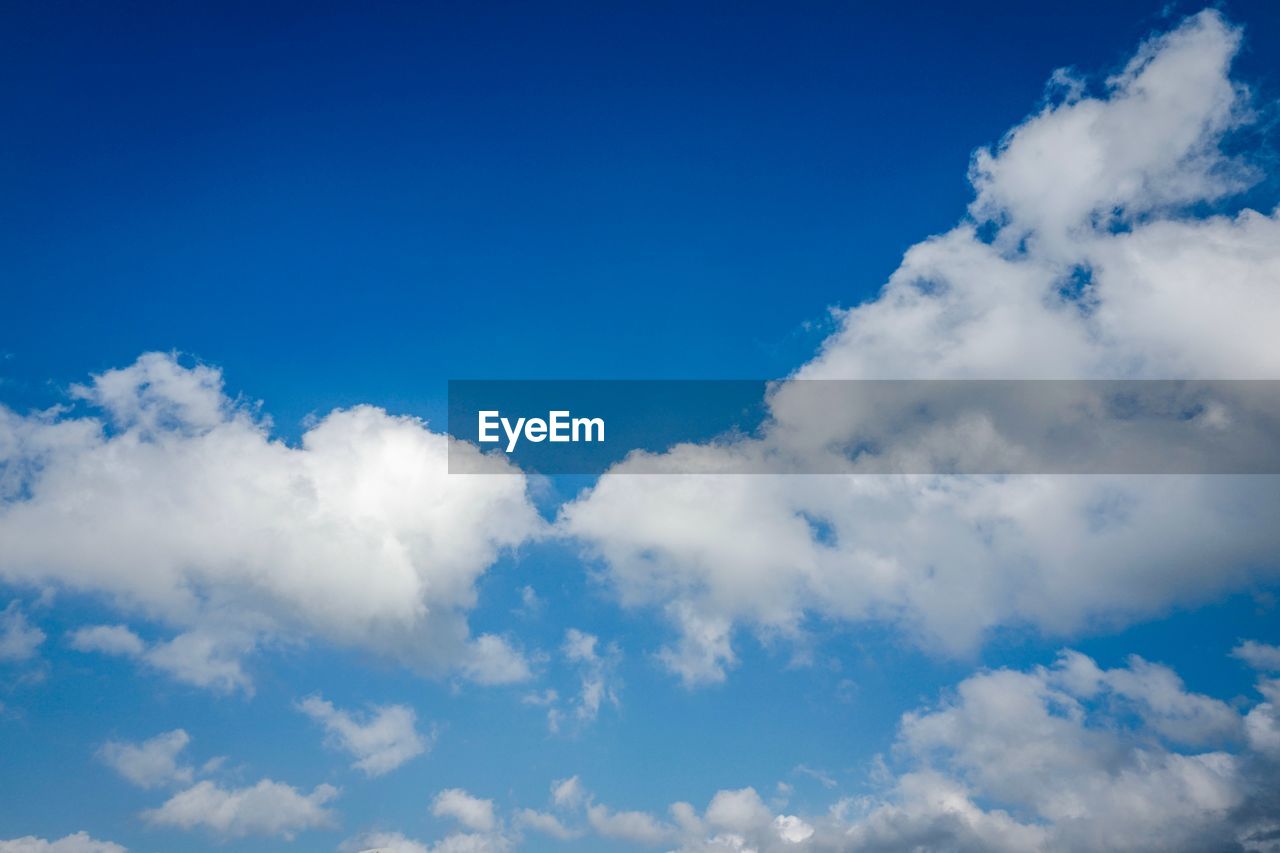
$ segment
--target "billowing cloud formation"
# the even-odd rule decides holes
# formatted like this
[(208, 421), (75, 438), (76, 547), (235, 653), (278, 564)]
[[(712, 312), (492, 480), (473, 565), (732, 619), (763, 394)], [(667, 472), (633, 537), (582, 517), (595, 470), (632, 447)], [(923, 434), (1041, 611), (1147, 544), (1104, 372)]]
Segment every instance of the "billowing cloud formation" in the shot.
[(338, 790), (331, 785), (321, 784), (309, 794), (303, 794), (291, 786), (264, 778), (253, 786), (229, 790), (209, 781), (204, 781), (176, 794), (159, 807), (142, 813), (144, 818), (150, 824), (188, 830), (205, 829), (218, 835), (232, 838), (252, 835), (273, 836), (291, 839), (300, 831), (333, 826), (335, 816), (323, 806), (338, 795)]
[(171, 782), (191, 782), (194, 772), (191, 767), (178, 762), (178, 756), (190, 742), (190, 737), (184, 729), (175, 729), (139, 743), (109, 741), (100, 748), (98, 755), (101, 760), (130, 782), (141, 787), (148, 788)]
[(79, 832), (52, 841), (31, 836), (9, 840), (0, 840), (0, 853), (127, 853), (126, 848), (115, 843), (95, 840), (84, 832)]
[[(874, 794), (839, 799), (824, 813), (805, 815), (778, 813), (751, 787), (717, 791), (701, 812), (687, 802), (672, 803), (666, 816), (611, 807), (597, 801), (576, 777), (554, 783), (548, 810), (517, 809), (515, 827), (564, 840), (585, 835), (685, 853), (721, 851), (887, 851), (912, 850), (985, 851), (1128, 851), (1275, 850), (1280, 806), (1280, 679), (1264, 673), (1257, 684), (1264, 700), (1242, 710), (1189, 689), (1172, 669), (1135, 657), (1110, 670), (1078, 652), (1064, 651), (1051, 666), (976, 672), (946, 693), (938, 704), (902, 716), (891, 766), (880, 759), (870, 778)], [(474, 828), (500, 826), (486, 806)]]
[(426, 751), (430, 746), (430, 740), (419, 734), (416, 728), (416, 712), (406, 705), (391, 705), (372, 708), (368, 714), (361, 715), (339, 710), (319, 696), (305, 698), (299, 705), (300, 710), (324, 726), (328, 741), (333, 745), (353, 755), (357, 760), (351, 765), (371, 777), (383, 775)]
[[(1063, 850), (1153, 850), (1266, 849), (1265, 839), (1273, 836), (1280, 791), (1274, 784), (1279, 767), (1242, 728), (1256, 713), (1274, 722), (1274, 710), (1261, 702), (1244, 719), (1222, 702), (1187, 692), (1174, 672), (1135, 658), (1126, 667), (1105, 671), (1085, 656), (1067, 652), (1052, 667), (1023, 672), (1003, 670), (975, 675), (959, 685), (954, 696), (936, 708), (904, 716), (899, 745), (919, 766), (897, 778), (886, 802), (868, 801), (846, 805), (863, 810), (850, 831), (853, 841), (870, 849), (901, 849), (931, 838), (947, 838), (954, 849)], [(1006, 810), (979, 807), (984, 800)], [(1010, 814), (1029, 815), (1031, 820), (1016, 821)], [(1216, 745), (1201, 752), (1187, 747)]]
[[(624, 476), (629, 469), (742, 470), (745, 455), (766, 471), (772, 454), (803, 458), (812, 470), (844, 470), (867, 415), (828, 406), (784, 381), (769, 396), (771, 422), (758, 437), (708, 445), (687, 445), (623, 462), (562, 512), (560, 528), (586, 544), (624, 605), (661, 608), (679, 636), (658, 655), (687, 685), (720, 680), (736, 660), (732, 634), (741, 625), (774, 636), (798, 635), (810, 613), (839, 621), (878, 620), (893, 622), (922, 645), (951, 652), (971, 651), (994, 626), (1022, 625), (1057, 635), (1159, 611), (1175, 602), (1194, 602), (1274, 572), (1280, 547), (1280, 487), (1269, 477), (966, 477)], [(913, 246), (876, 300), (839, 314), (839, 327), (795, 379), (1132, 378), (1280, 378), (1280, 216), (1247, 210), (1199, 219), (1189, 211), (1196, 204), (1217, 204), (1251, 180), (1251, 166), (1222, 152), (1223, 140), (1252, 117), (1248, 93), (1227, 75), (1241, 35), (1212, 10), (1143, 45), (1128, 66), (1091, 96), (1084, 82), (1057, 76), (1058, 93), (993, 149), (976, 154), (971, 177), (977, 194), (968, 217), (951, 231)]]
[[(206, 366), (185, 367), (171, 355), (151, 353), (124, 369), (106, 371), (73, 393), (95, 413), (79, 417), (61, 410), (23, 416), (0, 406), (0, 578), (10, 583), (53, 584), (107, 595), (121, 606), (182, 630), (178, 637), (144, 652), (149, 663), (212, 687), (248, 687), (237, 659), (266, 636), (314, 637), (385, 653), (420, 669), (455, 667), (483, 683), (518, 680), (529, 673), (520, 655), (496, 635), (469, 639), (464, 613), (475, 603), (474, 581), (500, 554), (536, 534), (540, 525), (522, 477), (448, 477), (447, 439), (413, 418), (392, 416), (369, 405), (333, 412), (308, 429), (297, 448), (271, 438), (268, 420), (224, 392), (220, 371)], [(118, 632), (79, 641), (119, 653), (144, 654)]]

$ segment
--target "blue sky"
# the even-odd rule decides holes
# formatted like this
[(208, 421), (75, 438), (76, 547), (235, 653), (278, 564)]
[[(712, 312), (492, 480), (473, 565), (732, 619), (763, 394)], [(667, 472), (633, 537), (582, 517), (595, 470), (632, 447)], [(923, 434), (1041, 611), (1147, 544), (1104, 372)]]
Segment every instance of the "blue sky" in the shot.
[[(1280, 378), (1275, 139), (1280, 13), (1266, 2), (1200, 7), (1078, 2), (917, 8), (891, 3), (409, 6), (31, 4), (2, 12), (3, 98), (0, 367), (0, 853), (384, 848), (391, 851), (904, 849), (1254, 849), (1280, 824), (1280, 793), (1265, 781), (1280, 760), (1275, 490), (1264, 482), (979, 485), (885, 492), (658, 478), (451, 481), (439, 471), (447, 379), (1089, 376)], [(1088, 268), (1101, 310), (1059, 311), (1060, 279)], [(1025, 758), (1026, 788), (1067, 786), (1044, 801), (1005, 790), (990, 773)], [(1128, 837), (1090, 790), (1134, 803)], [(839, 533), (834, 547), (795, 530), (811, 516)], [(1010, 706), (1028, 717), (990, 722)]]

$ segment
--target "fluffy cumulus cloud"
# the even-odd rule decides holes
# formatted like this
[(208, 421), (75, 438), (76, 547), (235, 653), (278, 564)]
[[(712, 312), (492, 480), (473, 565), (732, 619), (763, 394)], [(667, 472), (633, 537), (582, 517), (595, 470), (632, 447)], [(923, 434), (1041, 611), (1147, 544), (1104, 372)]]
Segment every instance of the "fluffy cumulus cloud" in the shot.
[(84, 832), (79, 832), (52, 841), (41, 838), (30, 836), (9, 840), (0, 840), (0, 853), (127, 853), (126, 848), (118, 844), (94, 839)]
[(353, 766), (371, 777), (385, 774), (423, 753), (430, 747), (430, 739), (417, 732), (415, 711), (406, 705), (391, 705), (372, 708), (366, 713), (360, 714), (339, 710), (319, 696), (311, 696), (299, 703), (299, 709), (325, 728), (328, 743), (356, 757)]
[(1126, 666), (1106, 671), (1081, 654), (1064, 653), (1054, 666), (1025, 671), (1000, 670), (971, 676), (937, 707), (904, 716), (898, 748), (917, 765), (894, 780), (886, 797), (842, 804), (859, 812), (848, 832), (853, 843), (871, 849), (899, 849), (941, 838), (954, 849), (1063, 850), (1142, 850), (1271, 849), (1277, 827), (1274, 818), (1280, 802), (1275, 756), (1268, 756), (1246, 732), (1248, 720), (1273, 712), (1262, 702), (1243, 717), (1224, 703), (1188, 691), (1171, 670), (1133, 658)]
[(190, 742), (190, 737), (184, 729), (175, 729), (139, 743), (108, 741), (98, 750), (98, 757), (127, 780), (140, 787), (149, 788), (172, 782), (191, 782), (194, 772), (191, 767), (180, 762), (178, 758)]
[(408, 837), (400, 833), (383, 831), (363, 834), (347, 840), (339, 849), (349, 852), (375, 850), (379, 853), (505, 853), (517, 847), (519, 834), (508, 831), (505, 822), (498, 817), (492, 800), (477, 797), (460, 788), (441, 790), (432, 800), (431, 811), (433, 815), (456, 823), (459, 829), (434, 842), (423, 842)]
[[(1275, 850), (1280, 806), (1280, 681), (1265, 658), (1257, 686), (1261, 699), (1232, 705), (1190, 690), (1174, 670), (1135, 656), (1110, 669), (1077, 652), (1065, 651), (1049, 666), (978, 671), (948, 690), (936, 704), (903, 714), (889, 761), (879, 758), (866, 782), (873, 793), (840, 798), (817, 814), (782, 814), (752, 787), (717, 791), (701, 811), (687, 802), (672, 802), (664, 816), (603, 804), (576, 776), (553, 783), (546, 807), (516, 809), (503, 843), (516, 843), (527, 833), (563, 840), (585, 837), (683, 853), (924, 850), (1033, 852), (1128, 851)], [(501, 824), (490, 803), (450, 790), (447, 812), (472, 830), (491, 835)], [(403, 850), (438, 850), (424, 845)]]
[(642, 811), (617, 808), (602, 802), (576, 776), (552, 783), (550, 801), (546, 809), (521, 808), (515, 812), (513, 823), (518, 829), (560, 840), (570, 840), (589, 835), (607, 842), (621, 842), (646, 848), (674, 849), (685, 851), (769, 849), (772, 844), (790, 846), (807, 842), (815, 833), (814, 827), (796, 815), (775, 814), (752, 788), (718, 791), (702, 813), (687, 802), (672, 802), (665, 817)]
[[(605, 804), (576, 776), (553, 782), (545, 806), (516, 808), (505, 821), (491, 802), (458, 789), (443, 790), (433, 802), (432, 813), (455, 820), (464, 829), (430, 845), (393, 834), (363, 836), (347, 846), (403, 851), (506, 850), (535, 834), (562, 841), (587, 837), (679, 853), (927, 850), (1071, 853), (1078, 851), (1273, 851), (1280, 832), (1280, 678), (1276, 660), (1233, 653), (1258, 669), (1257, 698), (1229, 703), (1192, 691), (1172, 668), (1134, 656), (1111, 668), (1070, 649), (1048, 665), (974, 672), (932, 704), (903, 714), (889, 759), (877, 758), (863, 787), (872, 793), (841, 797), (815, 815), (779, 812), (786, 799), (767, 803), (753, 787), (716, 791), (702, 810), (684, 801), (673, 802), (663, 815)], [(1253, 650), (1273, 648), (1249, 641), (1239, 648)]]
[(1252, 668), (1262, 671), (1280, 671), (1280, 646), (1272, 645), (1250, 640), (1242, 641), (1233, 651), (1232, 655), (1248, 664)]
[(82, 627), (69, 633), (68, 642), (73, 649), (131, 659), (180, 682), (222, 693), (241, 692), (253, 694), (252, 682), (242, 665), (242, 658), (254, 645), (253, 636), (242, 631), (202, 627), (178, 634), (169, 640), (148, 644), (128, 627), (120, 625), (95, 625)]
[[(1056, 636), (1153, 613), (1274, 575), (1280, 544), (1280, 490), (1274, 477), (1136, 476), (726, 476), (716, 471), (769, 468), (772, 458), (800, 459), (817, 470), (854, 471), (847, 447), (878, 447), (883, 454), (913, 450), (873, 414), (820, 399), (804, 381), (786, 381), (771, 390), (767, 427), (751, 438), (632, 455), (561, 512), (560, 527), (605, 565), (605, 577), (624, 605), (658, 609), (676, 632), (658, 656), (688, 685), (718, 680), (736, 663), (735, 632), (744, 627), (772, 637), (798, 636), (812, 614), (838, 622), (877, 620), (892, 623), (922, 645), (953, 654), (972, 650), (997, 626), (1027, 626)], [(838, 328), (792, 379), (1280, 378), (1280, 215), (1228, 207), (1231, 195), (1256, 177), (1255, 166), (1223, 151), (1224, 142), (1254, 117), (1250, 93), (1228, 75), (1242, 35), (1215, 11), (1205, 11), (1147, 42), (1120, 72), (1096, 85), (1059, 74), (1046, 105), (973, 160), (975, 201), (960, 225), (911, 248), (877, 298), (838, 315)], [(1003, 438), (960, 425), (943, 435), (952, 450)], [(627, 476), (628, 471), (657, 469), (705, 475)]]
[(479, 832), (492, 832), (497, 826), (493, 801), (474, 797), (461, 788), (442, 790), (433, 800), (431, 810), (436, 817), (450, 817), (466, 828)]
[(296, 447), (271, 437), (270, 422), (255, 407), (224, 392), (221, 372), (211, 367), (185, 365), (172, 355), (150, 353), (126, 367), (104, 372), (73, 391), (78, 406), (24, 415), (0, 406), (0, 579), (14, 584), (55, 585), (103, 595), (122, 608), (178, 631), (174, 638), (144, 648), (117, 629), (81, 635), (81, 646), (134, 656), (194, 683), (225, 689), (245, 689), (249, 681), (238, 660), (266, 639), (312, 637), (383, 653), (423, 671), (453, 667), (479, 682), (501, 682), (526, 678), (529, 671), (518, 651), (498, 636), (470, 637), (465, 616), (476, 600), (475, 580), (503, 552), (538, 534), (540, 523), (521, 476), (448, 477), (448, 439), (417, 420), (366, 406), (332, 412), (310, 427)]
[(338, 796), (338, 789), (326, 784), (319, 785), (308, 795), (291, 786), (268, 779), (264, 779), (249, 787), (229, 789), (207, 780), (177, 793), (157, 808), (144, 812), (143, 817), (149, 824), (188, 830), (203, 829), (222, 837), (269, 836), (290, 840), (302, 830), (333, 827), (335, 816), (325, 805)]

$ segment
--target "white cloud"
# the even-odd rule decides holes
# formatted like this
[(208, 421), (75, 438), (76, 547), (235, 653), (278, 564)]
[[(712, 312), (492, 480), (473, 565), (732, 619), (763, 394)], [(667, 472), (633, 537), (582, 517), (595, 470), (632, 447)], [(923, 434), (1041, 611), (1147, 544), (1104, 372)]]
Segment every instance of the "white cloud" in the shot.
[(133, 659), (184, 683), (222, 693), (241, 691), (251, 696), (253, 692), (252, 682), (242, 665), (242, 659), (254, 646), (252, 635), (238, 629), (226, 629), (213, 625), (179, 634), (171, 639), (148, 646), (135, 632), (123, 625), (99, 625), (79, 628), (69, 634), (71, 648), (85, 652), (94, 652)]
[(527, 808), (516, 811), (515, 822), (518, 827), (531, 829), (539, 833), (561, 840), (570, 840), (581, 836), (582, 830), (568, 827), (555, 815), (550, 813)]
[(522, 654), (503, 638), (492, 634), (477, 636), (459, 659), (459, 667), (466, 676), (477, 683), (489, 685), (514, 683), (528, 680), (531, 675), (528, 663)]
[[(1059, 637), (1193, 603), (1275, 573), (1280, 542), (1277, 478), (1093, 476), (734, 476), (746, 458), (765, 471), (771, 458), (801, 458), (814, 470), (851, 470), (846, 448), (877, 438), (887, 454), (917, 452), (872, 413), (835, 407), (797, 382), (783, 382), (768, 397), (771, 420), (759, 437), (632, 456), (561, 510), (560, 529), (583, 543), (624, 606), (652, 608), (664, 614), (678, 636), (658, 656), (687, 685), (720, 681), (735, 664), (734, 633), (744, 628), (775, 638), (799, 638), (811, 613), (836, 622), (884, 621), (894, 625), (920, 645), (950, 654), (971, 653), (996, 627), (1025, 625)], [(1017, 126), (996, 149), (975, 157), (973, 212), (953, 230), (911, 247), (877, 299), (836, 315), (840, 325), (795, 379), (1138, 378), (1272, 378), (1280, 374), (1280, 212), (1197, 218), (1186, 211), (1197, 202), (1218, 199), (1243, 185), (1250, 170), (1219, 150), (1227, 133), (1249, 119), (1248, 95), (1226, 73), (1241, 37), (1212, 10), (1143, 45), (1132, 63), (1094, 98), (1077, 89)], [(934, 439), (972, 452), (962, 422)], [(624, 476), (632, 470), (708, 471), (704, 475)], [(1078, 277), (1087, 283), (1079, 293), (1066, 286)]]
[[(496, 683), (526, 678), (529, 670), (517, 652), (499, 637), (470, 638), (465, 617), (476, 601), (475, 579), (503, 552), (538, 534), (542, 524), (528, 498), (523, 475), (451, 477), (447, 474), (448, 439), (414, 418), (392, 416), (369, 405), (331, 412), (311, 427), (296, 447), (270, 437), (270, 422), (253, 407), (224, 393), (221, 372), (208, 366), (184, 367), (171, 355), (150, 352), (126, 368), (107, 371), (74, 391), (89, 413), (78, 417), (63, 409), (23, 416), (0, 406), (0, 579), (14, 583), (59, 585), (104, 595), (122, 607), (178, 629), (186, 639), (155, 650), (153, 663), (210, 685), (244, 687), (247, 678), (232, 657), (209, 647), (210, 636), (236, 636), (252, 644), (269, 637), (308, 638), (369, 649), (428, 672), (457, 666), (477, 681)], [(495, 457), (493, 469), (510, 470)]]
[(1211, 697), (1189, 691), (1173, 670), (1131, 655), (1123, 666), (1107, 669), (1077, 652), (1065, 651), (1052, 666), (977, 672), (962, 681), (935, 705), (903, 714), (893, 751), (895, 770), (880, 760), (868, 778), (871, 794), (837, 800), (825, 813), (777, 814), (751, 787), (717, 791), (701, 813), (684, 801), (671, 804), (669, 823), (645, 812), (618, 810), (597, 802), (576, 777), (552, 785), (558, 815), (524, 809), (517, 823), (558, 836), (579, 831), (560, 818), (565, 812), (586, 817), (586, 828), (600, 836), (651, 846), (676, 846), (681, 853), (847, 850), (870, 851), (926, 850), (1062, 853), (1111, 850), (1183, 853), (1210, 849), (1264, 851), (1278, 827), (1274, 817), (1280, 789), (1280, 718), (1273, 703), (1280, 698), (1280, 679), (1265, 679), (1258, 685), (1264, 699), (1242, 714)]
[(406, 705), (393, 705), (373, 707), (365, 714), (355, 714), (337, 709), (319, 695), (305, 698), (299, 705), (300, 710), (324, 726), (328, 742), (357, 758), (352, 766), (361, 770), (370, 777), (383, 775), (426, 751), (430, 746), (430, 739), (419, 734), (416, 728), (416, 712)]
[[(898, 748), (919, 766), (899, 777), (884, 803), (863, 803), (864, 812), (850, 830), (855, 843), (895, 850), (927, 837), (946, 839), (961, 849), (1060, 850), (1165, 850), (1237, 849), (1258, 829), (1258, 815), (1270, 812), (1279, 793), (1271, 782), (1277, 769), (1253, 752), (1187, 751), (1180, 748), (1201, 739), (1202, 730), (1165, 726), (1167, 710), (1203, 709), (1216, 700), (1186, 692), (1173, 672), (1133, 657), (1125, 667), (1104, 671), (1085, 656), (1065, 652), (1054, 667), (1026, 671), (999, 670), (970, 676), (940, 706), (904, 716)], [(979, 800), (1000, 804), (1006, 811), (979, 807)], [(1028, 815), (1030, 822), (1014, 820), (1013, 813)], [(1137, 704), (1136, 723), (1128, 716)]]
[(514, 848), (512, 840), (502, 835), (475, 833), (458, 833), (452, 834), (430, 845), (407, 837), (397, 832), (374, 832), (348, 840), (339, 848), (345, 853), (504, 853)]
[(459, 823), (466, 831), (453, 832), (432, 843), (417, 841), (397, 832), (374, 832), (358, 836), (343, 843), (339, 849), (348, 853), (375, 851), (382, 853), (504, 853), (515, 848), (517, 839), (507, 833), (504, 823), (497, 817), (492, 800), (478, 798), (460, 788), (441, 790), (433, 800), (431, 810), (435, 816), (449, 818)]
[(497, 824), (492, 800), (476, 798), (462, 789), (455, 788), (440, 791), (433, 800), (431, 809), (434, 816), (452, 818), (467, 828), (479, 832), (491, 832), (496, 828)]
[(32, 836), (8, 840), (0, 840), (0, 853), (127, 853), (127, 849), (119, 844), (94, 839), (82, 831), (52, 841)]
[(98, 757), (130, 782), (141, 787), (148, 788), (172, 782), (190, 782), (194, 776), (192, 766), (178, 763), (178, 756), (190, 742), (190, 736), (181, 728), (161, 734), (140, 743), (109, 741), (98, 750)]
[(432, 853), (503, 853), (513, 848), (513, 842), (505, 836), (492, 834), (468, 833), (454, 833), (435, 843), (431, 849)]
[(38, 647), (44, 642), (46, 635), (37, 627), (30, 625), (25, 615), (19, 606), (19, 602), (14, 600), (0, 613), (0, 661), (24, 661), (34, 656)]
[(972, 208), (977, 219), (1007, 219), (1013, 240), (1029, 232), (1045, 240), (1154, 212), (1228, 195), (1248, 185), (1254, 177), (1245, 165), (1223, 157), (1218, 144), (1224, 134), (1250, 119), (1246, 91), (1230, 82), (1228, 68), (1240, 44), (1240, 35), (1211, 10), (1189, 18), (1183, 25), (1144, 44), (1121, 73), (1108, 79), (1102, 97), (1083, 97), (1085, 81), (1069, 79), (1062, 100), (1052, 103), (1011, 131), (994, 151), (982, 148), (974, 158), (972, 179), (977, 195)]
[(676, 835), (673, 827), (663, 823), (648, 813), (637, 811), (615, 811), (602, 804), (593, 803), (587, 806), (586, 815), (589, 824), (596, 833), (602, 837), (627, 841), (640, 844), (655, 845), (666, 843)]
[(1280, 671), (1280, 646), (1266, 644), (1251, 640), (1244, 640), (1232, 652), (1233, 656), (1243, 661), (1253, 669), (1261, 671)]
[(704, 820), (712, 827), (741, 833), (757, 831), (774, 823), (774, 816), (753, 788), (748, 787), (738, 790), (723, 790), (716, 793), (705, 811)]
[(551, 788), (552, 800), (555, 805), (562, 808), (575, 808), (585, 801), (587, 794), (579, 777), (575, 776), (553, 782)]
[[(717, 791), (701, 813), (686, 802), (671, 803), (668, 821), (644, 811), (618, 809), (598, 801), (576, 775), (551, 785), (552, 812), (526, 808), (513, 812), (514, 826), (568, 841), (585, 835), (690, 853), (814, 851), (823, 850), (893, 851), (911, 849), (1029, 853), (1117, 850), (1180, 853), (1211, 849), (1266, 850), (1276, 828), (1275, 804), (1280, 801), (1280, 745), (1280, 679), (1263, 678), (1258, 685), (1264, 700), (1243, 711), (1189, 689), (1172, 669), (1131, 655), (1121, 667), (1105, 668), (1079, 652), (1063, 651), (1051, 666), (976, 672), (934, 704), (902, 715), (893, 752), (896, 771), (879, 758), (867, 780), (871, 794), (837, 800), (825, 813), (781, 814), (750, 787)], [(474, 828), (501, 824), (486, 808)]]
[(621, 651), (615, 643), (600, 649), (599, 637), (573, 628), (568, 628), (561, 649), (563, 657), (575, 669), (579, 684), (576, 695), (566, 701), (566, 708), (560, 705), (558, 692), (553, 689), (527, 694), (521, 700), (527, 704), (547, 707), (548, 727), (552, 733), (559, 732), (565, 720), (570, 719), (579, 725), (586, 725), (596, 720), (603, 705), (619, 706), (618, 681), (615, 671), (621, 657)]
[(334, 814), (323, 806), (338, 796), (338, 789), (326, 784), (319, 785), (309, 794), (303, 794), (293, 787), (264, 778), (253, 786), (229, 790), (209, 781), (204, 781), (176, 794), (159, 807), (143, 813), (144, 820), (153, 825), (173, 827), (186, 830), (206, 829), (219, 835), (232, 838), (254, 835), (278, 837), (290, 840), (300, 831), (334, 825)]
[(621, 654), (615, 643), (598, 651), (598, 637), (570, 627), (566, 633), (564, 652), (567, 659), (579, 666), (580, 689), (573, 711), (574, 716), (580, 723), (589, 723), (597, 718), (602, 704), (619, 705), (617, 679), (614, 672)]
[(142, 656), (146, 663), (182, 682), (224, 693), (240, 690), (252, 695), (252, 683), (243, 669), (241, 659), (252, 647), (252, 637), (238, 631), (223, 632), (215, 630), (198, 629), (180, 634), (168, 641), (154, 645)]
[(345, 853), (430, 853), (430, 849), (424, 844), (409, 838), (400, 833), (394, 832), (376, 832), (350, 839), (339, 848)]
[(144, 641), (125, 625), (97, 625), (79, 628), (68, 634), (68, 641), (72, 648), (84, 652), (97, 652), (110, 655), (136, 658), (142, 656), (146, 647)]
[(783, 841), (793, 844), (799, 844), (805, 842), (814, 835), (814, 828), (798, 817), (790, 815), (779, 815), (774, 820), (774, 828), (778, 835)]

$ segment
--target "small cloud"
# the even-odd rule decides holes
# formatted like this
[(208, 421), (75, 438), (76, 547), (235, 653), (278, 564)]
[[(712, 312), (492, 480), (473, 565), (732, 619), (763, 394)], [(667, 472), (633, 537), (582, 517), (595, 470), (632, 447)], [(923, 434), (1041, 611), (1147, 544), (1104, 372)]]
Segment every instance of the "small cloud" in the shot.
[(45, 633), (37, 627), (30, 625), (17, 600), (13, 600), (0, 614), (0, 661), (18, 662), (27, 660), (35, 655), (37, 649), (44, 641), (46, 637)]
[(675, 835), (674, 829), (646, 812), (634, 811), (614, 811), (601, 804), (592, 804), (587, 807), (587, 819), (593, 829), (601, 836), (646, 845), (657, 845), (670, 841)]
[(127, 780), (140, 787), (149, 788), (172, 782), (190, 782), (194, 776), (191, 766), (178, 763), (178, 756), (190, 742), (190, 736), (182, 729), (175, 729), (139, 743), (108, 741), (98, 751), (98, 757)]
[(531, 585), (526, 585), (521, 590), (521, 604), (515, 611), (524, 616), (532, 618), (541, 614), (545, 608), (545, 603), (538, 595), (535, 589)]
[(68, 642), (73, 649), (83, 652), (96, 652), (109, 655), (136, 658), (142, 656), (146, 647), (144, 641), (130, 629), (123, 625), (97, 625), (80, 628), (68, 634)]
[(825, 788), (833, 788), (837, 786), (837, 780), (824, 770), (809, 767), (802, 764), (795, 767), (793, 772), (797, 774), (807, 776), (817, 781)]
[(521, 700), (525, 704), (547, 707), (548, 727), (553, 734), (559, 732), (564, 721), (570, 717), (583, 725), (597, 719), (601, 707), (607, 703), (616, 707), (620, 704), (618, 693), (618, 681), (614, 673), (621, 656), (618, 646), (612, 643), (603, 650), (599, 649), (599, 640), (596, 636), (571, 627), (567, 632), (561, 649), (565, 660), (577, 670), (580, 686), (576, 696), (567, 699), (565, 709), (559, 706), (560, 697), (557, 691), (551, 689), (526, 694)]
[(1253, 669), (1264, 672), (1273, 671), (1280, 671), (1280, 646), (1266, 644), (1250, 640), (1244, 640), (1232, 650), (1231, 655), (1244, 662)]
[(420, 735), (416, 729), (416, 712), (407, 705), (374, 706), (367, 713), (358, 714), (340, 710), (316, 694), (298, 704), (298, 709), (324, 726), (328, 743), (354, 756), (357, 760), (351, 765), (371, 777), (383, 775), (428, 750), (431, 745), (431, 738)]
[(486, 634), (478, 637), (468, 646), (469, 652), (466, 660), (461, 667), (463, 674), (472, 681), (485, 685), (497, 685), (515, 683), (526, 681), (532, 676), (528, 662), (520, 652), (514, 648), (504, 638), (491, 634)]
[(231, 693), (239, 690), (251, 696), (253, 691), (252, 682), (242, 668), (241, 657), (252, 648), (252, 640), (238, 634), (219, 634), (203, 631), (192, 631), (178, 636), (167, 642), (155, 645), (144, 654), (146, 662), (153, 667), (165, 672), (180, 681), (222, 693)]
[(524, 694), (520, 700), (522, 704), (544, 707), (553, 705), (557, 702), (559, 697), (556, 690), (549, 688), (543, 691), (534, 691)]
[(484, 833), (491, 832), (497, 827), (497, 821), (492, 800), (476, 798), (461, 788), (454, 788), (440, 791), (432, 802), (431, 812), (435, 816), (452, 818), (465, 827), (474, 831)]
[(578, 776), (574, 775), (568, 778), (554, 781), (551, 786), (552, 800), (557, 807), (564, 808), (575, 808), (586, 800), (587, 793)]
[(515, 820), (517, 825), (563, 841), (571, 840), (582, 835), (582, 830), (568, 827), (557, 817), (551, 813), (525, 808), (516, 813)]
[(240, 631), (215, 631), (202, 629), (179, 634), (170, 640), (150, 645), (125, 625), (98, 625), (83, 627), (69, 633), (68, 640), (71, 648), (84, 652), (93, 652), (132, 659), (164, 673), (180, 682), (222, 693), (241, 691), (252, 696), (253, 684), (241, 665), (241, 657), (253, 648), (253, 639)]

